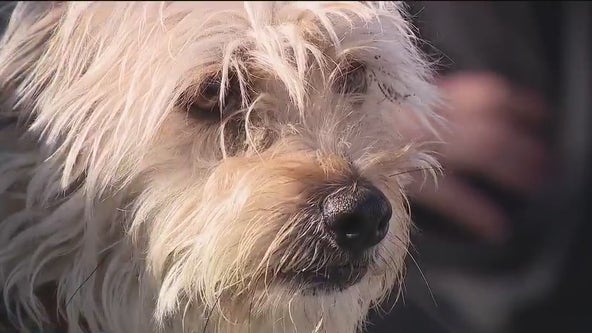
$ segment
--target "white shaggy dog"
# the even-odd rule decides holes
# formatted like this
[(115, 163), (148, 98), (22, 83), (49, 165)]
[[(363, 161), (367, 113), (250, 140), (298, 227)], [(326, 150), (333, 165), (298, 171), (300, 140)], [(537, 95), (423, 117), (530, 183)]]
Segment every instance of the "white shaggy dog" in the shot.
[[(436, 97), (427, 65), (417, 49), (400, 4), (348, 2), (165, 3), (146, 2), (20, 2), (13, 14), (0, 48), (0, 81), (2, 85), (2, 149), (0, 157), (0, 282), (5, 312), (21, 330), (32, 323), (46, 328), (59, 317), (71, 332), (147, 333), (154, 332), (355, 332), (362, 328), (367, 311), (398, 286), (408, 243), (409, 218), (404, 192), (409, 170), (430, 169), (436, 164), (417, 139), (402, 134), (410, 126), (430, 127)], [(41, 302), (40, 291), (48, 288), (54, 292), (50, 302)]]

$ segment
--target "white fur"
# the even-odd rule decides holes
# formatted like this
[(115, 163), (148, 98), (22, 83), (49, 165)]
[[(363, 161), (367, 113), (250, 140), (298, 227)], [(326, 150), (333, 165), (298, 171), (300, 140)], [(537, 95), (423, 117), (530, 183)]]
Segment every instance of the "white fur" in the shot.
[[(48, 318), (36, 292), (44, 283), (57, 285), (57, 305), (71, 332), (103, 330), (111, 333), (182, 332), (357, 332), (368, 310), (394, 289), (402, 273), (410, 223), (403, 188), (408, 179), (401, 171), (437, 165), (416, 140), (397, 131), (412, 123), (429, 127), (436, 96), (427, 65), (416, 48), (414, 37), (403, 17), (401, 4), (344, 2), (260, 2), (217, 5), (203, 3), (73, 2), (69, 3), (19, 3), (0, 48), (0, 72), (5, 117), (19, 116), (19, 130), (33, 146), (0, 153), (0, 198), (11, 204), (0, 208), (0, 284), (8, 310), (24, 331), (28, 319), (43, 327)], [(338, 183), (355, 173), (371, 181), (388, 196), (394, 212), (388, 237), (368, 254), (375, 260), (369, 273), (357, 284), (341, 292), (313, 295), (302, 293), (301, 286), (276, 282), (277, 270), (305, 265), (318, 250), (314, 238), (305, 246), (295, 239), (300, 231), (306, 190), (316, 184)], [(178, 107), (179, 98), (213, 73), (220, 73), (223, 85), (230, 83), (230, 72), (237, 76), (241, 93), (236, 117), (244, 118), (245, 141), (234, 140), (226, 125), (212, 126), (196, 122)], [(331, 92), (330, 85), (341, 76), (342, 62), (353, 58), (367, 65), (370, 86), (364, 96), (345, 96)]]

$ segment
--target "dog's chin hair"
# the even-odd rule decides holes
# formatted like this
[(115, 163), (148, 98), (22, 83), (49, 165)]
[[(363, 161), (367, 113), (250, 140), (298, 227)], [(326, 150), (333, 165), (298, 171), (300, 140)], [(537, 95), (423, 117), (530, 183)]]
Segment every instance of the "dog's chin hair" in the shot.
[[(407, 137), (403, 127), (421, 126), (431, 131), (438, 116), (432, 111), (439, 100), (431, 81), (430, 67), (417, 50), (415, 37), (406, 23), (401, 3), (315, 2), (250, 3), (232, 12), (203, 12), (208, 5), (197, 3), (51, 3), (19, 3), (12, 16), (0, 48), (0, 81), (3, 90), (0, 126), (13, 117), (18, 126), (0, 127), (0, 142), (23, 137), (18, 146), (0, 147), (0, 287), (8, 315), (20, 330), (51, 325), (47, 308), (57, 308), (70, 333), (84, 331), (118, 333), (173, 332), (356, 332), (363, 327), (367, 311), (399, 288), (409, 239), (410, 218), (404, 188), (411, 178), (405, 170), (437, 170), (438, 164), (417, 137)], [(280, 280), (278, 272), (314, 265), (315, 270), (335, 259), (324, 252), (326, 244), (320, 241), (303, 246), (294, 240), (320, 234), (311, 222), (315, 185), (340, 186), (351, 179), (368, 181), (385, 194), (393, 209), (389, 232), (383, 242), (367, 253), (368, 271), (359, 282), (342, 290), (316, 290), (307, 284)], [(184, 95), (207, 80), (217, 72), (223, 87), (237, 81), (235, 117), (244, 120), (236, 130), (230, 120), (223, 126), (208, 126), (180, 110)], [(365, 64), (367, 92), (345, 96), (328, 89), (343, 76), (341, 64), (352, 59)], [(48, 286), (57, 292), (49, 304), (40, 302), (39, 291)], [(244, 135), (244, 140), (233, 140), (233, 130)], [(219, 100), (230, 101), (223, 88)]]
[[(221, 299), (212, 307), (200, 308), (201, 311), (188, 311), (184, 323), (193, 323), (195, 327), (201, 327), (204, 331), (223, 332), (351, 332), (357, 332), (363, 329), (365, 323), (359, 319), (364, 317), (372, 305), (374, 300), (381, 299), (385, 295), (384, 290), (391, 290), (395, 280), (394, 276), (385, 277), (381, 275), (377, 276), (366, 277), (356, 285), (340, 292), (327, 292), (303, 293), (297, 285), (290, 289), (285, 286), (269, 287), (261, 297), (248, 298), (247, 303), (238, 305), (224, 304)], [(229, 303), (236, 300), (228, 299)], [(207, 322), (203, 320), (205, 315)]]
[[(242, 293), (232, 290), (227, 293), (219, 291), (215, 300), (209, 304), (202, 302), (191, 305), (191, 301), (184, 303), (186, 309), (182, 323), (200, 328), (205, 332), (353, 332), (359, 332), (365, 325), (363, 319), (370, 308), (380, 302), (394, 290), (399, 291), (395, 288), (401, 280), (403, 271), (403, 257), (378, 264), (358, 283), (343, 290), (331, 290), (315, 289), (305, 284), (278, 284), (272, 283), (259, 289), (246, 291)], [(179, 324), (178, 318), (172, 317), (169, 322), (164, 314), (160, 323), (161, 327)], [(378, 261), (385, 260), (387, 254), (377, 254)], [(405, 241), (397, 240), (399, 246), (406, 246)]]

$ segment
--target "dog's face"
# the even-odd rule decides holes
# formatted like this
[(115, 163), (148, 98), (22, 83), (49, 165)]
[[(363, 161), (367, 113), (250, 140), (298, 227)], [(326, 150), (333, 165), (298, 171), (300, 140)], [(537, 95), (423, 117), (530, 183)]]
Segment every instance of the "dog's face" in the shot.
[(423, 126), (431, 116), (430, 109), (435, 97), (424, 62), (416, 51), (411, 34), (396, 5), (347, 2), (269, 3), (211, 5), (196, 3), (125, 3), (59, 4), (43, 12), (32, 25), (53, 27), (38, 45), (42, 55), (28, 67), (21, 87), (23, 104), (33, 111), (31, 130), (39, 134), (63, 189), (77, 183), (89, 210), (101, 209), (100, 202), (117, 198), (122, 215), (119, 227), (144, 263), (142, 275), (154, 288), (156, 318), (162, 322), (185, 318), (185, 323), (210, 321), (210, 329), (225, 327), (224, 332), (251, 326), (300, 331), (354, 332), (371, 304), (380, 300), (396, 283), (401, 274), (408, 241), (409, 220), (404, 193), (405, 171), (433, 165), (432, 159), (400, 131), (402, 124)]

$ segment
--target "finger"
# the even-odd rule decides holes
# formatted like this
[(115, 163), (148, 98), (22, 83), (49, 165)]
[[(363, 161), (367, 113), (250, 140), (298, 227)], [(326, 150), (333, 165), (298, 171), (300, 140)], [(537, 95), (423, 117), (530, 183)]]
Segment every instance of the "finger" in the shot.
[(444, 163), (450, 168), (470, 171), (481, 175), (511, 190), (522, 193), (526, 193), (537, 188), (543, 180), (547, 167), (546, 149), (542, 143), (530, 136), (505, 125), (495, 122), (490, 124), (476, 123), (458, 132), (458, 136), (451, 139), (445, 147), (444, 156)]
[(495, 75), (487, 73), (460, 73), (449, 77), (441, 81), (440, 86), (445, 98), (448, 102), (448, 106), (443, 112), (449, 115), (454, 119), (462, 119), (474, 117), (482, 118), (485, 116), (498, 118), (500, 114), (499, 110), (507, 106), (507, 101), (510, 95), (510, 90), (506, 81)]
[(550, 114), (546, 103), (543, 97), (534, 91), (523, 89), (512, 89), (509, 97), (506, 101), (505, 109), (506, 118), (518, 127), (527, 130), (533, 130), (537, 132), (544, 129), (548, 123)]
[(476, 235), (491, 241), (501, 241), (505, 239), (507, 233), (508, 221), (500, 209), (493, 202), (476, 190), (458, 179), (451, 176), (442, 178), (437, 188), (428, 185), (412, 191), (412, 196), (424, 205), (471, 232)]
[(461, 73), (441, 81), (441, 87), (450, 106), (456, 108), (448, 111), (453, 118), (458, 117), (466, 118), (475, 117), (491, 117), (495, 119), (504, 119), (525, 129), (541, 129), (548, 121), (548, 109), (543, 97), (534, 91), (514, 85), (497, 75), (485, 72), (477, 73)]

